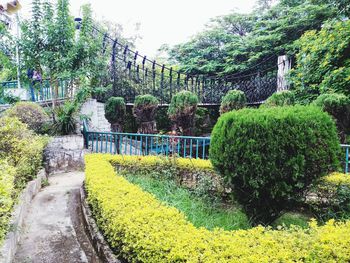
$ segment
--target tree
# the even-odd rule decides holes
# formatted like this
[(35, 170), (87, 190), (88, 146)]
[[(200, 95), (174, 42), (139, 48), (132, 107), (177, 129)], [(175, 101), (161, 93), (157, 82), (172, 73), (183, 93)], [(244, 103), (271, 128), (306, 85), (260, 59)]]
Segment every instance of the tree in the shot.
[(133, 113), (137, 121), (140, 125), (139, 130), (138, 128), (138, 133), (150, 134), (154, 134), (157, 130), (155, 118), (157, 108), (159, 103), (158, 99), (151, 95), (146, 94), (148, 95), (141, 95), (136, 97), (134, 102)]
[(296, 44), (300, 50), (296, 57), (296, 66), (291, 73), (291, 81), (296, 92), (298, 100), (302, 102), (307, 103), (315, 99), (319, 94), (337, 92), (350, 96), (350, 58), (349, 54), (350, 32), (350, 20), (344, 21), (332, 21), (324, 25), (320, 31), (313, 30), (305, 33), (301, 39), (296, 42)]
[(168, 115), (171, 120), (175, 123), (180, 130), (183, 135), (193, 136), (193, 129), (196, 111), (197, 110), (198, 98), (196, 95), (189, 91), (181, 91), (173, 96), (170, 104), (168, 110)]
[(329, 19), (340, 16), (337, 9), (327, 1), (320, 1), (312, 0), (308, 1), (294, 0), (285, 0), (273, 5), (270, 4), (271, 1), (263, 1), (262, 6), (250, 14), (245, 15), (234, 13), (214, 19), (210, 23), (207, 30), (198, 34), (188, 42), (177, 45), (169, 51), (170, 59), (175, 60), (183, 71), (194, 74), (199, 73), (207, 75), (212, 75), (247, 74), (258, 71), (262, 71), (270, 68), (276, 66), (277, 55), (288, 54), (292, 55), (295, 51), (294, 41), (301, 37), (302, 34), (308, 30), (316, 29), (320, 29), (323, 23)]
[(105, 115), (106, 119), (110, 122), (112, 132), (122, 132), (123, 124), (125, 118), (126, 110), (126, 105), (124, 99), (125, 98), (117, 97), (110, 97), (105, 104)]

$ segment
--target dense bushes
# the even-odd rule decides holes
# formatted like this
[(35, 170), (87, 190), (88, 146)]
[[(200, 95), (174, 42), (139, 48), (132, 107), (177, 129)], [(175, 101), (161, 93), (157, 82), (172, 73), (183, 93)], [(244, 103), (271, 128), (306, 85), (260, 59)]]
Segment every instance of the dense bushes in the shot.
[(296, 65), (291, 72), (292, 87), (296, 92), (298, 100), (305, 103), (313, 101), (318, 95), (323, 93), (338, 92), (350, 96), (350, 70), (349, 66), (350, 60), (349, 54), (350, 32), (350, 20), (338, 21), (335, 19), (323, 25), (321, 31), (307, 31), (296, 43), (296, 47), (300, 50), (296, 56)]
[(8, 224), (11, 213), (11, 209), (13, 204), (13, 200), (14, 184), (15, 169), (9, 165), (6, 161), (0, 159), (0, 245), (6, 233), (8, 228)]
[(326, 112), (330, 114), (336, 121), (337, 126), (341, 140), (344, 144), (346, 140), (346, 134), (350, 134), (350, 101), (349, 97), (348, 97), (343, 94), (332, 93), (330, 94), (322, 94), (312, 103), (321, 108)]
[(230, 90), (222, 99), (220, 108), (220, 112), (221, 114), (234, 110), (242, 109), (246, 105), (247, 101), (247, 99), (244, 92), (239, 90)]
[(340, 219), (350, 219), (350, 176), (345, 174), (337, 173), (333, 173), (322, 178), (317, 182), (313, 186), (307, 196), (306, 201), (310, 208), (312, 212), (318, 216), (321, 220), (325, 221), (333, 218)]
[(338, 156), (340, 152), (340, 147), (335, 125), (330, 116), (316, 107), (306, 106), (296, 106), (292, 107), (279, 107), (260, 109), (246, 109), (230, 112), (222, 115), (213, 129), (210, 150), (210, 158), (213, 164), (224, 177), (229, 186), (233, 188), (238, 201), (242, 203), (249, 214), (255, 216), (258, 221), (268, 222), (279, 214), (282, 209), (288, 209), (303, 196), (303, 191), (316, 179), (336, 169), (339, 165)]
[(46, 137), (35, 135), (32, 131), (28, 130), (26, 125), (22, 123), (16, 118), (4, 117), (0, 119), (0, 159), (7, 159), (9, 164), (16, 168), (16, 172), (15, 183), (16, 187), (21, 187), (26, 182), (34, 177), (42, 163), (42, 152), (48, 140)]
[(112, 97), (107, 100), (107, 101), (105, 105), (105, 116), (107, 120), (111, 123), (111, 130), (114, 132), (120, 132), (122, 131), (122, 127), (126, 113), (126, 105), (124, 99), (120, 97)]
[(8, 222), (11, 215), (12, 208), (15, 201), (16, 197), (27, 181), (31, 180), (37, 173), (42, 163), (42, 153), (47, 141), (46, 137), (35, 135), (33, 131), (27, 129), (27, 125), (22, 123), (17, 118), (3, 117), (0, 120), (0, 243), (8, 230)]
[(31, 102), (18, 102), (13, 106), (5, 112), (6, 116), (12, 117), (16, 117), (22, 122), (28, 125), (28, 128), (38, 133), (42, 133), (44, 124), (48, 122), (49, 120), (48, 116), (42, 107), (35, 103)]
[(289, 91), (283, 91), (275, 93), (268, 98), (262, 106), (263, 107), (267, 107), (286, 106), (290, 106), (295, 104), (295, 96), (293, 92)]
[(150, 95), (141, 95), (136, 97), (134, 102), (133, 113), (136, 118), (136, 119), (140, 126), (138, 132), (140, 133), (149, 134), (155, 133), (157, 129), (156, 126), (155, 117), (159, 102), (154, 96)]
[(181, 91), (173, 96), (170, 104), (168, 109), (168, 113), (169, 117), (177, 126), (180, 130), (183, 135), (193, 135), (193, 129), (195, 116), (197, 108), (198, 101), (198, 97), (190, 91)]
[(116, 176), (114, 169), (110, 163), (115, 157), (110, 155), (93, 154), (85, 157), (86, 165), (86, 190), (88, 195), (87, 200), (99, 226), (114, 251), (129, 262), (284, 262), (348, 262), (350, 258), (350, 252), (348, 248), (350, 244), (349, 222), (337, 223), (330, 221), (324, 226), (318, 227), (315, 222), (310, 223), (310, 228), (306, 230), (295, 228), (277, 231), (266, 228), (260, 226), (249, 230), (227, 231), (216, 229), (211, 231), (201, 228), (196, 228), (186, 220), (183, 214), (173, 207), (165, 206), (152, 195), (143, 191), (120, 176)]

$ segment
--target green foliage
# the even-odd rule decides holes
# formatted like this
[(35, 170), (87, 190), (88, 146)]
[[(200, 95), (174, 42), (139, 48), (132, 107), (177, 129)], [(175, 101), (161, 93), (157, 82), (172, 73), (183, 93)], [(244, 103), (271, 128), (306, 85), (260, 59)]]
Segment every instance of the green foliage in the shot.
[(130, 173), (125, 175), (128, 180), (132, 183), (139, 185), (143, 190), (154, 194), (156, 198), (170, 206), (174, 206), (185, 214), (189, 221), (193, 223), (197, 227), (204, 227), (210, 230), (219, 227), (226, 230), (245, 229), (249, 228), (249, 223), (245, 214), (238, 209), (233, 207), (225, 209), (221, 207), (219, 201), (209, 204), (207, 199), (198, 197), (185, 188), (177, 185), (174, 180), (164, 178), (160, 179), (157, 174), (154, 178), (152, 173), (147, 175), (135, 174)]
[(276, 65), (276, 59), (277, 55), (288, 54), (293, 54), (295, 51), (294, 41), (300, 38), (302, 34), (308, 30), (319, 29), (326, 20), (335, 18), (341, 16), (336, 8), (327, 1), (296, 1), (279, 1), (274, 5), (263, 5), (266, 7), (255, 10), (249, 14), (241, 14), (234, 12), (228, 15), (218, 17), (214, 19), (207, 25), (207, 29), (195, 36), (188, 42), (174, 46), (169, 52), (173, 64), (178, 63), (181, 69), (188, 73), (194, 74), (198, 73), (210, 75), (219, 75), (240, 73), (247, 74), (261, 70), (266, 70)]
[(134, 115), (139, 122), (144, 122), (153, 121), (155, 117), (156, 110), (158, 106), (159, 102), (158, 99), (151, 95), (147, 94), (148, 95), (140, 95), (135, 98), (133, 111)]
[(307, 202), (312, 212), (321, 220), (325, 222), (330, 219), (340, 219), (342, 220), (350, 218), (350, 179), (349, 175), (337, 173), (332, 174), (328, 175), (315, 182), (308, 193)]
[(189, 91), (181, 91), (173, 96), (170, 104), (168, 110), (168, 115), (171, 120), (176, 123), (181, 130), (183, 134), (188, 135), (192, 135), (192, 130), (194, 123), (194, 119), (197, 108), (198, 101), (198, 97), (193, 93)]
[(304, 214), (293, 212), (288, 212), (286, 213), (285, 213), (275, 220), (272, 225), (277, 228), (280, 226), (289, 228), (293, 226), (298, 226), (302, 228), (308, 228), (309, 226), (309, 222), (311, 219), (310, 217)]
[(138, 130), (139, 133), (146, 133), (144, 134), (152, 133), (156, 133), (156, 126), (155, 117), (159, 102), (158, 99), (151, 95), (147, 94), (148, 95), (140, 95), (135, 98), (133, 110), (133, 114), (140, 125), (140, 127)]
[(220, 113), (222, 114), (228, 112), (228, 111), (237, 110), (244, 108), (246, 104), (247, 100), (247, 99), (244, 92), (239, 90), (230, 90), (222, 99), (220, 109)]
[(9, 164), (16, 168), (15, 186), (18, 188), (22, 187), (24, 183), (32, 179), (36, 174), (42, 163), (42, 152), (48, 141), (46, 137), (36, 135), (30, 130), (28, 130), (27, 125), (20, 122), (17, 118), (3, 117), (0, 120), (0, 159), (7, 159)]
[(49, 120), (48, 116), (44, 110), (41, 106), (35, 103), (31, 102), (18, 102), (13, 106), (5, 112), (5, 115), (11, 117), (15, 117), (17, 118), (22, 122), (28, 125), (28, 128), (36, 132), (37, 133), (42, 133), (44, 124), (48, 122)]
[(5, 160), (0, 160), (0, 246), (3, 239), (4, 239), (9, 226), (8, 223), (11, 216), (11, 209), (14, 202), (13, 197), (14, 189), (14, 185), (15, 169), (8, 164)]
[(257, 222), (269, 222), (278, 216), (281, 210), (290, 208), (302, 199), (304, 190), (316, 179), (338, 168), (339, 162), (340, 147), (335, 125), (330, 116), (316, 107), (308, 106), (295, 106), (293, 107), (279, 107), (260, 109), (246, 109), (230, 112), (222, 115), (213, 129), (210, 150), (210, 158), (214, 166), (222, 175), (227, 183), (227, 187), (232, 187), (239, 202), (245, 207), (247, 212), (254, 217)]
[(340, 137), (343, 143), (347, 142), (346, 141), (346, 134), (350, 134), (350, 98), (342, 94), (333, 93), (331, 94), (322, 94), (312, 103), (319, 107), (323, 110), (331, 115), (336, 121), (336, 122)]
[(309, 102), (315, 99), (319, 94), (337, 92), (350, 96), (350, 68), (349, 46), (350, 38), (350, 20), (340, 21), (332, 21), (324, 25), (320, 31), (310, 31), (306, 33), (296, 42), (299, 52), (296, 57), (296, 65), (291, 74), (291, 79), (299, 101), (305, 102)]
[(281, 92), (277, 92), (271, 95), (265, 102), (262, 106), (263, 107), (270, 107), (287, 106), (291, 106), (295, 104), (295, 95), (293, 92), (289, 91), (283, 91)]
[(63, 105), (58, 106), (55, 110), (55, 118), (53, 126), (53, 129), (56, 134), (65, 135), (67, 135), (75, 133), (76, 129), (76, 116), (78, 108), (78, 105), (75, 103), (70, 101), (66, 101)]
[(107, 120), (111, 123), (113, 132), (114, 131), (121, 131), (124, 120), (126, 113), (126, 105), (124, 99), (125, 98), (117, 97), (110, 97), (105, 104), (105, 116)]

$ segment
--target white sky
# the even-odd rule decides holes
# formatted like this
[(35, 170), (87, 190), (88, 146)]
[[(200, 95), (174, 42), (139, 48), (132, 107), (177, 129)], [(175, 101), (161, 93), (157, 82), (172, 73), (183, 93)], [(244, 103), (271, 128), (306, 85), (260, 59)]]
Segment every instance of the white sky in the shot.
[[(163, 44), (168, 44), (172, 45), (184, 42), (192, 36), (205, 28), (205, 24), (212, 18), (221, 15), (227, 14), (233, 10), (244, 13), (251, 11), (256, 1), (256, 0), (178, 0), (171, 1), (153, 0), (107, 0), (103, 1), (99, 0), (71, 0), (71, 13), (75, 16), (79, 16), (81, 4), (91, 3), (96, 19), (103, 18), (123, 25), (125, 35), (131, 35), (135, 34), (135, 24), (139, 22), (141, 26), (139, 33), (143, 38), (136, 43), (140, 54), (145, 54), (149, 56), (155, 55), (158, 48)], [(28, 16), (30, 13), (30, 6), (31, 0), (20, 0), (23, 7), (21, 11), (21, 16)]]

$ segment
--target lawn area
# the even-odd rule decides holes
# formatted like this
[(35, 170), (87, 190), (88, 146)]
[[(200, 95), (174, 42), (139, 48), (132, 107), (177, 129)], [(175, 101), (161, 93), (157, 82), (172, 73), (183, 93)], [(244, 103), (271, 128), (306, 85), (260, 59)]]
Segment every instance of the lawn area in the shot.
[(251, 227), (247, 216), (237, 207), (225, 204), (216, 198), (211, 198), (207, 195), (203, 195), (201, 196), (184, 187), (178, 185), (174, 180), (154, 178), (148, 175), (133, 173), (124, 173), (124, 177), (126, 177), (128, 181), (141, 187), (145, 191), (154, 194), (158, 200), (160, 200), (166, 204), (175, 207), (186, 215), (187, 219), (197, 227), (204, 227), (210, 230), (218, 227), (227, 230), (247, 229)]

